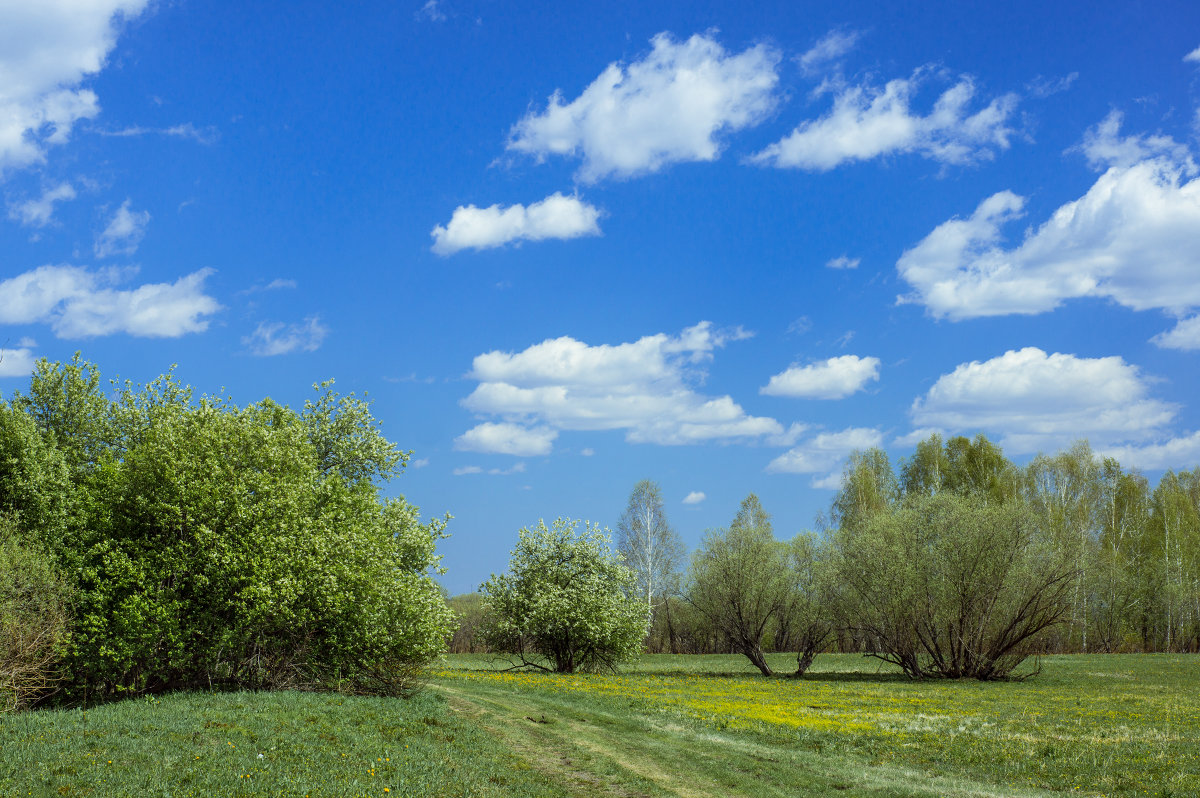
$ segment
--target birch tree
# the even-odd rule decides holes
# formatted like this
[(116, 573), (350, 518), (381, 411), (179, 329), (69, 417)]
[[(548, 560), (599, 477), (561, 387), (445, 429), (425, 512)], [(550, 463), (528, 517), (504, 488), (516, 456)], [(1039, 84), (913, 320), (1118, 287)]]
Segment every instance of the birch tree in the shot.
[(625, 558), (626, 565), (636, 574), (638, 594), (644, 598), (648, 610), (652, 615), (655, 608), (667, 596), (677, 591), (679, 570), (685, 556), (685, 549), (679, 536), (668, 523), (659, 486), (654, 481), (644, 480), (637, 483), (630, 495), (627, 507), (618, 524), (617, 539), (618, 549)]

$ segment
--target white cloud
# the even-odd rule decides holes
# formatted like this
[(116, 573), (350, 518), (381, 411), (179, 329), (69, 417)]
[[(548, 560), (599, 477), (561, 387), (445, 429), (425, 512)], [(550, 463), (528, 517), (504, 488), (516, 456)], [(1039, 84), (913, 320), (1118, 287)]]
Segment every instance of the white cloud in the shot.
[(255, 356), (274, 356), (300, 351), (310, 352), (319, 349), (330, 329), (320, 322), (319, 316), (306, 317), (300, 324), (285, 324), (281, 322), (260, 322), (252, 334), (242, 338), (242, 342)]
[(77, 88), (84, 79), (100, 71), (116, 41), (121, 22), (139, 14), (147, 5), (149, 0), (39, 0), (35, 2), (7, 2), (0, 4), (0, 173), (43, 161), (47, 146), (66, 142), (77, 120), (96, 117), (100, 109), (97, 95), (92, 90)]
[(446, 20), (447, 16), (439, 7), (438, 0), (427, 0), (414, 16), (419, 21), (425, 20), (435, 22), (442, 22)]
[(811, 75), (826, 67), (839, 59), (855, 47), (860, 35), (857, 31), (832, 30), (820, 39), (812, 48), (798, 57), (797, 61), (805, 75)]
[(973, 79), (965, 77), (941, 95), (926, 117), (913, 113), (911, 103), (923, 79), (923, 70), (918, 70), (911, 78), (890, 80), (882, 89), (864, 85), (847, 87), (838, 91), (831, 111), (821, 118), (803, 122), (789, 135), (750, 158), (750, 162), (778, 167), (826, 171), (846, 162), (867, 160), (884, 155), (915, 153), (942, 163), (960, 165), (991, 159), (997, 149), (1007, 149), (1013, 130), (1007, 123), (1016, 106), (1016, 96), (1010, 93), (994, 99), (985, 107), (971, 114), (969, 107), (976, 93)]
[(1200, 47), (1197, 47), (1196, 49), (1188, 53), (1183, 59), (1186, 62), (1191, 62), (1200, 63)]
[(698, 34), (680, 43), (664, 32), (651, 39), (652, 50), (645, 57), (626, 66), (614, 62), (574, 100), (565, 104), (561, 92), (553, 94), (544, 113), (530, 112), (513, 127), (507, 148), (543, 159), (549, 155), (582, 156), (583, 162), (576, 177), (588, 183), (612, 176), (623, 178), (656, 171), (672, 163), (715, 160), (721, 152), (720, 135), (758, 124), (774, 108), (779, 56), (774, 49), (761, 44), (731, 56), (711, 36)]
[(597, 221), (603, 213), (599, 209), (573, 197), (568, 197), (558, 192), (526, 207), (519, 204), (504, 206), (497, 204), (484, 208), (469, 205), (456, 208), (449, 223), (444, 227), (440, 225), (434, 227), (431, 234), (434, 239), (432, 250), (439, 255), (449, 255), (468, 248), (479, 250), (498, 247), (511, 242), (568, 239), (601, 234)]
[(428, 466), (430, 462), (429, 458), (421, 458), (419, 459), (415, 459), (408, 462), (407, 467), (413, 469), (420, 469)]
[(1179, 320), (1172, 330), (1163, 332), (1150, 340), (1160, 347), (1189, 351), (1200, 350), (1200, 315)]
[(811, 486), (818, 488), (836, 488), (840, 483), (840, 465), (854, 451), (880, 446), (882, 441), (882, 435), (878, 429), (849, 427), (838, 432), (826, 432), (820, 433), (772, 460), (765, 469), (770, 473), (802, 473), (823, 475), (812, 479)]
[[(590, 345), (567, 336), (544, 341), (517, 353), (495, 351), (476, 356), (470, 376), (480, 383), (461, 404), (476, 414), (501, 416), (507, 423), (480, 425), (467, 436), (482, 428), (523, 433), (530, 424), (556, 436), (558, 430), (625, 430), (628, 442), (674, 445), (708, 441), (767, 440), (788, 435), (780, 423), (771, 418), (749, 416), (730, 396), (710, 397), (699, 394), (690, 386), (704, 377), (703, 364), (711, 360), (713, 351), (729, 341), (749, 337), (743, 329), (716, 330), (706, 321), (675, 335), (657, 334), (619, 345)], [(548, 453), (553, 435), (542, 436), (538, 453)], [(492, 447), (480, 451), (500, 451)]]
[(1171, 439), (1161, 443), (1154, 443), (1105, 448), (1098, 451), (1098, 455), (1116, 458), (1123, 466), (1144, 469), (1190, 468), (1200, 461), (1200, 430), (1187, 435)]
[(466, 475), (484, 474), (493, 475), (510, 475), (524, 473), (526, 469), (525, 463), (519, 462), (506, 469), (495, 467), (486, 470), (479, 466), (471, 465), (453, 469), (453, 475), (457, 476)]
[(31, 349), (22, 347), (13, 349), (0, 347), (0, 377), (29, 377), (33, 372), (36, 359)]
[(1124, 117), (1121, 112), (1114, 110), (1098, 124), (1085, 132), (1082, 143), (1076, 148), (1084, 154), (1090, 167), (1102, 171), (1112, 167), (1129, 167), (1152, 158), (1165, 157), (1178, 164), (1188, 173), (1194, 173), (1196, 169), (1186, 146), (1167, 136), (1131, 135), (1121, 137), (1119, 130)]
[(127, 198), (115, 213), (104, 230), (97, 238), (94, 248), (97, 257), (102, 258), (114, 255), (130, 255), (135, 252), (143, 237), (151, 217), (148, 211), (131, 211), (131, 201)]
[(1026, 89), (1036, 98), (1043, 99), (1068, 90), (1072, 86), (1079, 76), (1079, 72), (1072, 72), (1065, 76), (1057, 79), (1048, 79), (1040, 75), (1036, 77), (1026, 85)]
[(9, 218), (20, 223), (25, 226), (36, 227), (44, 227), (51, 223), (53, 217), (54, 203), (75, 199), (76, 191), (70, 183), (64, 182), (44, 190), (40, 198), (9, 206)]
[(203, 269), (169, 283), (145, 284), (133, 289), (121, 289), (113, 287), (121, 282), (123, 273), (116, 270), (91, 271), (75, 266), (44, 266), (0, 282), (0, 324), (48, 323), (59, 338), (86, 338), (123, 332), (137, 337), (174, 337), (206, 330), (210, 316), (222, 308), (215, 299), (203, 293), (203, 282), (212, 273), (212, 269)]
[(1036, 229), (1030, 229), (1019, 244), (1006, 249), (1000, 230), (1022, 216), (1025, 199), (1007, 190), (985, 199), (968, 219), (953, 219), (940, 225), (897, 261), (897, 271), (915, 289), (897, 301), (923, 304), (932, 316), (952, 319), (1047, 312), (1070, 298), (1107, 298), (1133, 310), (1161, 309), (1179, 317), (1200, 306), (1200, 280), (1195, 279), (1200, 260), (1200, 179), (1184, 180), (1191, 166), (1166, 158), (1156, 158), (1131, 165), (1110, 167), (1080, 199), (1064, 204)]
[(151, 128), (140, 126), (132, 126), (116, 130), (100, 130), (94, 131), (103, 136), (114, 137), (138, 137), (148, 135), (158, 135), (179, 138), (190, 139), (204, 145), (214, 144), (219, 138), (219, 132), (215, 127), (209, 126), (202, 128), (197, 128), (193, 123), (184, 123), (164, 128)]
[(706, 494), (701, 491), (693, 491), (688, 493), (686, 497), (682, 501), (683, 504), (690, 505), (694, 505), (703, 502), (706, 498)]
[(291, 279), (277, 278), (266, 284), (259, 284), (253, 285), (248, 288), (238, 291), (237, 295), (242, 296), (254, 294), (260, 292), (289, 289), (294, 289), (298, 287), (298, 283)]
[(856, 269), (860, 265), (861, 259), (857, 258), (850, 258), (846, 255), (842, 255), (826, 262), (825, 267), (837, 270)]
[(467, 431), (455, 439), (455, 448), (459, 450), (525, 456), (536, 456), (549, 454), (559, 431), (544, 426), (530, 427), (515, 423), (504, 423), (484, 422)]
[(1085, 358), (1028, 347), (987, 360), (960, 364), (953, 372), (941, 376), (925, 395), (915, 400), (909, 413), (915, 426), (971, 435), (977, 432), (1000, 435), (1000, 443), (1014, 454), (1060, 449), (1079, 438), (1087, 438), (1098, 448), (1132, 442), (1142, 442), (1158, 437), (1177, 412), (1177, 406), (1149, 397), (1148, 382), (1135, 367), (1119, 357)]
[(588, 457), (594, 456), (595, 452), (593, 448), (587, 447), (580, 451), (581, 456)]
[(766, 386), (760, 389), (761, 394), (798, 398), (829, 399), (840, 399), (863, 389), (868, 382), (879, 379), (880, 359), (875, 357), (860, 358), (854, 355), (845, 355), (804, 366), (793, 365), (782, 373), (772, 376)]

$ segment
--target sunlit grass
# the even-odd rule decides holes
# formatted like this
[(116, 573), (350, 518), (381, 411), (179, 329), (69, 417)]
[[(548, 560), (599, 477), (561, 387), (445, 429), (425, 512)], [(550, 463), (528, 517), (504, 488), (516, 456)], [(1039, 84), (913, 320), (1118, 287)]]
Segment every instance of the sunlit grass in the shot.
[[(622, 675), (566, 675), (481, 671), (482, 658), (453, 658), (438, 679), (468, 690), (509, 690), (646, 715), (660, 723), (682, 723), (790, 747), (839, 751), (862, 759), (865, 765), (893, 765), (916, 768), (935, 776), (959, 774), (1005, 787), (1023, 787), (1104, 795), (1200, 795), (1200, 660), (1186, 656), (1149, 655), (1046, 657), (1038, 677), (1018, 682), (912, 682), (872, 659), (823, 655), (804, 679), (763, 679), (730, 657), (698, 658), (665, 656), (647, 657)], [(785, 671), (787, 662), (781, 656), (773, 664)]]
[(190, 693), (116, 703), (88, 710), (40, 711), (0, 718), (0, 796), (394, 796), (542, 796), (558, 794), (542, 785), (528, 765), (467, 722), (458, 719), (439, 697), (428, 692), (411, 700), (356, 698), (305, 693)]

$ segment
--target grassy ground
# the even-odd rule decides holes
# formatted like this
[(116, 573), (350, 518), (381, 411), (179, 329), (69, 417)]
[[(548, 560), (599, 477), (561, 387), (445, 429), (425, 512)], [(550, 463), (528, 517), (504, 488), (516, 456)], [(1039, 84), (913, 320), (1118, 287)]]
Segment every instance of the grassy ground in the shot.
[[(1193, 657), (1149, 655), (1054, 657), (1043, 660), (1041, 674), (1024, 682), (910, 682), (877, 661), (855, 656), (822, 655), (805, 679), (764, 679), (743, 660), (729, 657), (646, 657), (628, 673), (616, 677), (488, 672), (485, 657), (452, 658), (435, 683), (462, 712), (476, 712), (476, 721), (540, 753), (540, 767), (552, 771), (556, 761), (579, 761), (577, 770), (605, 775), (613, 792), (691, 795), (1027, 796), (1064, 793), (1112, 796), (1200, 796), (1200, 661)], [(781, 656), (772, 664), (785, 671), (790, 662)]]
[[(560, 796), (564, 795), (673, 796), (1200, 796), (1200, 658), (1185, 656), (1130, 655), (1047, 658), (1038, 677), (1017, 683), (911, 683), (874, 660), (823, 654), (805, 679), (764, 679), (737, 657), (647, 657), (619, 677), (496, 672), (485, 657), (450, 657), (422, 695), (408, 701), (291, 693), (182, 694), (79, 710), (0, 716), (0, 796), (232, 796)], [(780, 655), (772, 664), (786, 671), (789, 658)]]
[(503, 744), (446, 709), (445, 701), (429, 690), (413, 699), (371, 699), (300, 693), (174, 694), (155, 700), (132, 700), (83, 711), (40, 711), (0, 717), (0, 796), (358, 796), (556, 796), (562, 792), (547, 786), (529, 764), (507, 751)]

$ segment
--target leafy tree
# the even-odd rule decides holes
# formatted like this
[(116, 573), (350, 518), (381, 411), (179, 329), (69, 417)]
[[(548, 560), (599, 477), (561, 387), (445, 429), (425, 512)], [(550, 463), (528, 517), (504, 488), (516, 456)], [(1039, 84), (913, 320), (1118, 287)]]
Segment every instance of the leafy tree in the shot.
[(726, 636), (735, 650), (746, 656), (763, 675), (772, 675), (763, 650), (763, 641), (768, 629), (788, 607), (793, 595), (786, 549), (774, 538), (771, 520), (755, 494), (750, 494), (742, 503), (734, 520), (728, 529), (709, 531), (693, 558), (688, 579), (688, 600), (697, 611)]
[(786, 544), (786, 551), (790, 589), (788, 599), (780, 613), (780, 624), (788, 629), (786, 643), (776, 646), (777, 650), (795, 650), (797, 654), (796, 677), (805, 673), (832, 633), (833, 629), (830, 604), (831, 588), (828, 569), (829, 556), (826, 544), (811, 533), (801, 533)]
[(638, 593), (643, 596), (653, 618), (654, 609), (664, 598), (678, 591), (678, 572), (685, 555), (685, 550), (681, 539), (667, 521), (659, 486), (655, 482), (644, 480), (637, 483), (631, 493), (626, 510), (618, 523), (617, 547), (636, 576)]
[(875, 642), (873, 655), (899, 666), (911, 677), (972, 677), (985, 680), (1008, 677), (1035, 646), (1040, 635), (1069, 617), (1072, 594), (1073, 563), (1036, 522), (1034, 516), (1019, 501), (991, 504), (981, 496), (944, 492), (934, 496), (913, 496), (894, 512), (877, 515), (860, 528), (842, 528), (833, 535), (836, 576), (843, 616), (854, 631)]
[[(520, 529), (518, 542), (511, 554), (508, 573), (493, 576), (480, 587), (486, 605), (483, 637), (491, 650), (515, 655), (520, 661), (515, 667), (529, 667), (562, 672), (613, 670), (622, 662), (638, 654), (648, 629), (648, 607), (634, 591), (636, 576), (610, 548), (609, 536), (596, 527), (586, 525), (577, 533), (579, 522), (559, 517), (549, 530), (541, 520), (536, 527)], [(536, 657), (546, 658), (551, 666), (543, 665)]]

